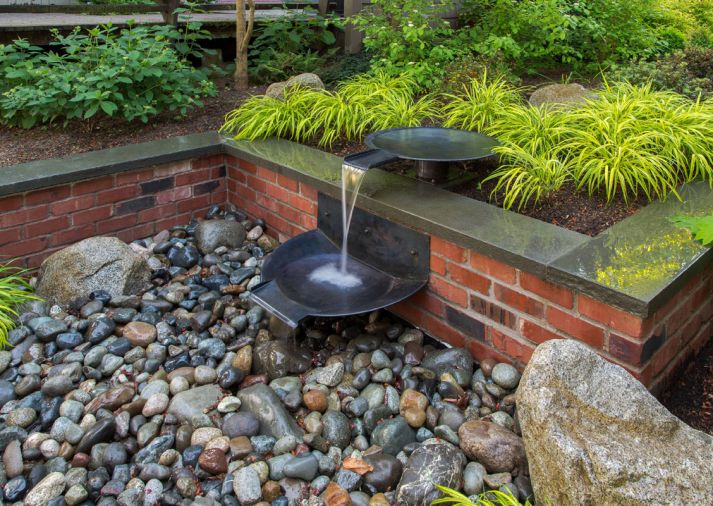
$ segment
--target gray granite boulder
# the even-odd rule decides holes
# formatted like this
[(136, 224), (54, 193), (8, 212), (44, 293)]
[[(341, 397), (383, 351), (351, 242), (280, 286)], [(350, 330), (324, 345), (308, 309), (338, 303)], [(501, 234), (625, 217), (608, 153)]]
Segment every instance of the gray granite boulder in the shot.
[(195, 233), (195, 237), (198, 248), (204, 254), (212, 253), (217, 247), (224, 246), (230, 248), (238, 248), (244, 241), (246, 237), (246, 231), (243, 225), (235, 221), (225, 220), (207, 220), (199, 223), (196, 228)]
[(75, 304), (95, 290), (104, 290), (113, 296), (138, 294), (150, 280), (151, 271), (145, 259), (120, 240), (112, 237), (95, 237), (86, 239), (53, 254), (42, 263), (38, 277), (37, 293), (51, 304), (58, 304), (65, 307)]
[(588, 99), (596, 98), (595, 93), (576, 82), (571, 84), (552, 84), (541, 87), (534, 91), (530, 97), (529, 101), (531, 105), (538, 107), (544, 105), (554, 105), (560, 107), (564, 107), (582, 104)]
[(274, 98), (281, 100), (284, 98), (285, 92), (288, 88), (296, 86), (318, 90), (325, 89), (325, 85), (319, 76), (313, 73), (304, 73), (289, 78), (287, 81), (284, 81), (273, 83), (267, 88), (265, 95)]
[(299, 441), (303, 438), (304, 432), (296, 423), (273, 390), (269, 386), (262, 384), (257, 384), (241, 390), (236, 394), (241, 402), (240, 412), (249, 412), (256, 416), (260, 423), (260, 434), (274, 437), (278, 439), (287, 436), (292, 436)]
[(537, 500), (563, 506), (611, 504), (643, 505), (658, 504), (713, 504), (713, 437), (693, 429), (671, 414), (647, 391), (645, 387), (622, 368), (603, 359), (585, 345), (573, 340), (553, 340), (540, 345), (533, 355), (523, 375), (517, 394), (518, 414), (529, 462), (530, 475)]
[(216, 407), (218, 403), (225, 395), (219, 386), (214, 384), (209, 384), (180, 392), (172, 398), (168, 408), (168, 413), (174, 415), (181, 422), (189, 422), (193, 416), (204, 414), (204, 409)]

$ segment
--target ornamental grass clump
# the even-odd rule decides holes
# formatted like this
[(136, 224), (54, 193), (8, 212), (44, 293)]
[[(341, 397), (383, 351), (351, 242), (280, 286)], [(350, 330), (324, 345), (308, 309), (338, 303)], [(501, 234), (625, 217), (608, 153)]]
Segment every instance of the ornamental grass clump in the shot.
[(532, 503), (528, 500), (523, 504), (516, 498), (513, 495), (496, 490), (488, 491), (475, 496), (474, 500), (455, 490), (441, 485), (434, 484), (434, 486), (444, 494), (444, 496), (431, 502), (431, 506), (445, 505), (456, 506), (532, 506)]
[(570, 111), (572, 128), (561, 148), (571, 156), (573, 179), (578, 189), (584, 189), (591, 195), (602, 190), (610, 202), (618, 194), (626, 201), (643, 193), (649, 201), (655, 198), (665, 199), (671, 193), (677, 195), (676, 188), (680, 183), (700, 178), (713, 181), (710, 149), (713, 145), (710, 135), (713, 118), (708, 107), (671, 92), (653, 91), (649, 85), (641, 86), (620, 83), (615, 86), (607, 84), (597, 99), (587, 101), (585, 106)]
[(462, 93), (456, 94), (444, 94), (443, 98), (447, 101), (443, 109), (443, 126), (447, 127), (484, 132), (499, 119), (506, 108), (522, 104), (522, 98), (521, 91), (507, 82), (504, 78), (500, 77), (489, 79), (485, 71), (481, 77), (471, 80), (469, 84), (465, 85)]
[(39, 300), (39, 298), (33, 294), (30, 286), (22, 276), (26, 271), (22, 269), (8, 265), (0, 265), (0, 347), (4, 348), (9, 344), (8, 337), (9, 332), (15, 327), (15, 322), (18, 315), (18, 307), (24, 303), (33, 300)]

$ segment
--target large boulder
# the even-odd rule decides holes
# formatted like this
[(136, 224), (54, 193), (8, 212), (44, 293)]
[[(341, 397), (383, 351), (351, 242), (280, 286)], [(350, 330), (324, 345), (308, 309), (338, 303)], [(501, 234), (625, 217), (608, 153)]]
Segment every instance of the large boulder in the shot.
[(150, 280), (151, 272), (149, 265), (143, 257), (135, 252), (125, 243), (115, 237), (94, 237), (86, 239), (53, 254), (42, 263), (38, 277), (37, 293), (51, 304), (58, 304), (65, 307), (79, 303), (94, 291), (103, 289), (113, 297), (123, 295), (133, 295), (139, 293)]
[(326, 89), (325, 88), (324, 84), (319, 76), (313, 73), (304, 73), (289, 78), (287, 81), (272, 83), (267, 89), (265, 95), (274, 98), (281, 100), (284, 98), (286, 90), (292, 87), (297, 86), (318, 90)]
[(572, 340), (552, 340), (538, 346), (522, 377), (517, 395), (518, 414), (529, 462), (530, 475), (537, 500), (561, 506), (587, 505), (713, 504), (713, 438), (688, 426), (665, 409), (641, 384), (622, 368), (606, 361), (584, 345)]
[(595, 94), (590, 90), (581, 85), (576, 83), (570, 84), (552, 84), (541, 87), (534, 91), (530, 97), (529, 101), (531, 105), (538, 107), (544, 105), (559, 107), (569, 107), (583, 104), (588, 99), (595, 98)]

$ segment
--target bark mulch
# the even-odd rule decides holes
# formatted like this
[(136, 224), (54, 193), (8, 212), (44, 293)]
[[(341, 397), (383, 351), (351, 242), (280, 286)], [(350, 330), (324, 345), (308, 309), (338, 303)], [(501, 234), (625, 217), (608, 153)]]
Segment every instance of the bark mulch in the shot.
[(707, 433), (713, 435), (713, 338), (701, 350), (693, 361), (688, 365), (686, 369), (661, 397), (662, 403), (676, 416), (694, 428)]

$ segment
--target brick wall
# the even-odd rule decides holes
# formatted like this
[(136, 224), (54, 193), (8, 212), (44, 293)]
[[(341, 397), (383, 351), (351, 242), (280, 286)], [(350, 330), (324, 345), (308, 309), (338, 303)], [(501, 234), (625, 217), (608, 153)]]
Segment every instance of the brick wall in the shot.
[[(492, 357), (524, 367), (538, 343), (554, 338), (574, 338), (589, 344), (610, 360), (625, 367), (645, 384), (655, 390), (660, 389), (693, 352), (697, 352), (713, 334), (713, 270), (693, 281), (651, 317), (644, 319), (620, 310), (565, 287), (553, 284), (531, 274), (459, 246), (436, 236), (431, 236), (430, 277), (428, 287), (406, 301), (391, 307), (391, 311), (452, 345), (468, 347), (476, 358)], [(228, 200), (253, 216), (263, 218), (282, 240), (316, 227), (316, 192), (313, 188), (265, 168), (227, 156)]]
[[(468, 347), (477, 358), (492, 357), (524, 366), (537, 344), (552, 338), (574, 338), (588, 343), (609, 359), (625, 367), (654, 391), (664, 386), (668, 378), (713, 335), (713, 269), (694, 279), (651, 317), (643, 319), (562, 286), (554, 284), (436, 236), (431, 236), (430, 278), (428, 288), (389, 309), (449, 344)], [(223, 155), (146, 168), (0, 198), (0, 259), (19, 258), (34, 268), (51, 253), (67, 245), (94, 235), (115, 235), (128, 242), (203, 215), (211, 205), (230, 203), (267, 222), (270, 232), (283, 241), (317, 226), (317, 192), (313, 187), (254, 164)]]
[(186, 224), (194, 215), (199, 216), (213, 204), (226, 202), (224, 155), (218, 155), (197, 160), (190, 160), (131, 171), (0, 198), (0, 261), (18, 257), (28, 267), (36, 267), (50, 254), (65, 246), (94, 235), (113, 235), (127, 241), (145, 237), (177, 224)]

